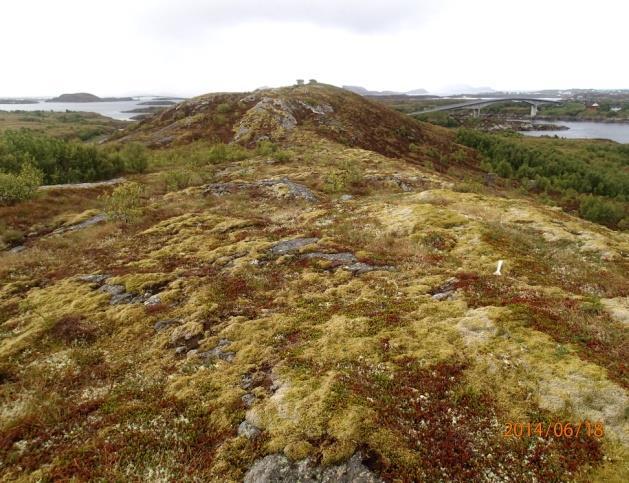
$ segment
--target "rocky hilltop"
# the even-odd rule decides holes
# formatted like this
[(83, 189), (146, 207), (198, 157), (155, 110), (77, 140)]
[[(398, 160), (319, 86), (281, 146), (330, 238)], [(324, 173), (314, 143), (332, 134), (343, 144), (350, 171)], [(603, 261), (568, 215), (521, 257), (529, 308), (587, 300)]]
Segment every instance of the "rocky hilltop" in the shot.
[(46, 190), (39, 199), (1, 211), (4, 218), (21, 220), (29, 237), (18, 253), (0, 253), (0, 474), (5, 480), (296, 481), (626, 481), (629, 442), (627, 356), (629, 236), (569, 215), (481, 176), (477, 152), (455, 144), (449, 131), (414, 120), (348, 91), (317, 84), (236, 94), (211, 94), (182, 102), (128, 128), (110, 139), (111, 146), (138, 141), (155, 149), (152, 171), (132, 178), (135, 183), (112, 186)]

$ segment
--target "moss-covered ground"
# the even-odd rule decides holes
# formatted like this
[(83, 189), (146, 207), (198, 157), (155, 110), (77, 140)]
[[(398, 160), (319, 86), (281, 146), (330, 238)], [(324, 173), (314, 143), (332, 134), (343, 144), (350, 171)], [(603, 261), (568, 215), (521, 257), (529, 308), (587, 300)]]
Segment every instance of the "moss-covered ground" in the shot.
[[(128, 224), (106, 221), (79, 231), (50, 235), (55, 228), (75, 224), (102, 210), (111, 186), (87, 192), (43, 192), (34, 201), (0, 210), (5, 222), (28, 234), (23, 252), (0, 254), (0, 474), (4, 480), (41, 481), (240, 481), (256, 459), (277, 452), (296, 460), (308, 457), (323, 465), (343, 462), (359, 450), (372, 470), (389, 481), (628, 481), (629, 418), (627, 326), (620, 315), (626, 309), (629, 237), (524, 198), (488, 188), (475, 192), (456, 191), (457, 178), (438, 169), (428, 169), (421, 159), (397, 157), (394, 141), (358, 146), (322, 134), (304, 121), (273, 140), (279, 148), (262, 153), (252, 148), (233, 159), (204, 161), (211, 150), (204, 142), (161, 150), (150, 173), (133, 178), (145, 187), (141, 217)], [(504, 437), (507, 423), (579, 422), (585, 419), (604, 424), (605, 435)], [(134, 295), (159, 295), (159, 301), (110, 304), (111, 296), (87, 274), (107, 274), (106, 282)], [(299, 198), (283, 184), (263, 185), (258, 181), (285, 178), (311, 190), (317, 201)], [(344, 253), (371, 268), (363, 273), (319, 255)], [(314, 239), (286, 253), (271, 250), (278, 242), (304, 238)], [(168, 184), (170, 173), (183, 169), (195, 172), (182, 187)], [(237, 427), (245, 419), (262, 431), (256, 439), (237, 435)], [(230, 182), (239, 187), (223, 194), (206, 188)], [(326, 129), (342, 131), (344, 117), (331, 119)], [(498, 260), (504, 260), (501, 275), (494, 275)]]

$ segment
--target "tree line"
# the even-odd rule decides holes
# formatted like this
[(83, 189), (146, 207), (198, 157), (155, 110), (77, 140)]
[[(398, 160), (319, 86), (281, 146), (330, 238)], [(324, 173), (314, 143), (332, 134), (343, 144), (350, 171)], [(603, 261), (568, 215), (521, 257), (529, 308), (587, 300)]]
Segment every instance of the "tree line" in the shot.
[(580, 148), (573, 152), (563, 151), (557, 147), (541, 143), (530, 146), (527, 141), (515, 135), (487, 133), (471, 129), (459, 129), (456, 138), (458, 143), (474, 148), (483, 155), (482, 168), (505, 178), (518, 180), (521, 186), (534, 192), (547, 194), (559, 202), (562, 206), (576, 210), (583, 218), (615, 228), (629, 229), (629, 145), (606, 143), (580, 143)]
[[(5, 204), (22, 200), (32, 196), (34, 184), (58, 184), (82, 182), (91, 182), (109, 179), (124, 172), (136, 173), (145, 171), (148, 165), (148, 151), (144, 146), (136, 143), (131, 143), (121, 146), (112, 146), (102, 147), (52, 137), (24, 129), (17, 131), (8, 130), (0, 134), (0, 202)], [(22, 184), (28, 182), (29, 189), (23, 189)]]

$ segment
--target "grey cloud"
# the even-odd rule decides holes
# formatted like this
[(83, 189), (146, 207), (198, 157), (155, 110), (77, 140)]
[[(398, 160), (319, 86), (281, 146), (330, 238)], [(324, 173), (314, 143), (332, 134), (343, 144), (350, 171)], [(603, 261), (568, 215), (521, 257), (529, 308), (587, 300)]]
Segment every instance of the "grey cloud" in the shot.
[(268, 0), (264, 1), (248, 0), (181, 0), (176, 3), (164, 2), (153, 10), (151, 17), (151, 30), (159, 30), (161, 34), (168, 33), (174, 36), (181, 35), (186, 37), (215, 28), (223, 28), (250, 21), (302, 22), (315, 24), (323, 27), (334, 28), (363, 33), (372, 33), (416, 26), (439, 10), (441, 3), (437, 0), (390, 0), (386, 1), (352, 0)]

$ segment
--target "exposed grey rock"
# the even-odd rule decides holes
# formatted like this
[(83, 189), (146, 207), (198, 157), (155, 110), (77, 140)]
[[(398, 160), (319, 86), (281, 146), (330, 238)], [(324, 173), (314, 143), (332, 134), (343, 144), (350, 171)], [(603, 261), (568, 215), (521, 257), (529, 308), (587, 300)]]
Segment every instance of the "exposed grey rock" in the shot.
[(247, 390), (252, 388), (254, 380), (253, 374), (245, 374), (241, 379), (241, 384), (240, 384), (243, 389)]
[(180, 324), (182, 322), (178, 319), (163, 319), (156, 322), (153, 327), (155, 331), (161, 331), (171, 326)]
[(454, 291), (445, 291), (447, 292), (443, 292), (437, 293), (432, 295), (432, 299), (439, 301), (447, 300), (453, 297)]
[(432, 290), (432, 297), (434, 300), (441, 301), (446, 300), (452, 297), (456, 290), (456, 285), (458, 281), (457, 277), (452, 277), (447, 279), (444, 283)]
[(258, 183), (263, 186), (272, 186), (280, 184), (286, 185), (292, 195), (296, 198), (300, 198), (310, 202), (317, 202), (318, 200), (315, 194), (311, 190), (304, 186), (300, 184), (291, 181), (286, 178), (282, 178), (280, 179), (263, 180)]
[(179, 346), (175, 348), (175, 355), (180, 356), (181, 356), (185, 355), (188, 351), (189, 349), (185, 346)]
[(325, 467), (314, 465), (311, 460), (306, 459), (291, 463), (284, 455), (273, 454), (257, 460), (244, 477), (244, 483), (312, 483), (316, 482), (323, 483), (375, 483), (383, 481), (363, 465), (359, 454), (355, 454), (346, 462), (336, 466)]
[(241, 397), (241, 399), (244, 405), (248, 408), (252, 406), (255, 402), (256, 401), (256, 397), (252, 394), (251, 393), (247, 393)]
[(424, 190), (434, 185), (434, 181), (421, 176), (404, 176), (404, 177), (397, 175), (366, 175), (365, 178), (369, 182), (398, 188), (405, 192), (408, 192), (420, 189), (420, 190)]
[(169, 144), (173, 141), (175, 140), (175, 136), (171, 135), (166, 135), (168, 136), (163, 136), (153, 140), (152, 144), (151, 145), (155, 147), (164, 146)]
[(204, 194), (211, 194), (217, 196), (224, 196), (222, 195), (233, 193), (237, 191), (249, 188), (249, 184), (245, 183), (235, 182), (227, 182), (223, 183), (214, 183), (204, 186)]
[(106, 284), (101, 286), (98, 290), (98, 292), (108, 293), (109, 295), (113, 296), (120, 295), (124, 293), (125, 293), (125, 287), (122, 285), (116, 285)]
[[(201, 340), (203, 337), (203, 327), (199, 324), (186, 324), (175, 329), (171, 335), (171, 345), (177, 348), (181, 347), (185, 348), (184, 354), (193, 349), (197, 349)], [(198, 353), (199, 357), (203, 355), (203, 353)]]
[[(284, 99), (265, 96), (260, 99), (255, 106), (249, 109), (234, 129), (235, 135), (232, 142), (249, 141), (257, 142), (263, 137), (269, 137), (264, 133), (250, 140), (250, 135), (252, 131), (259, 132), (261, 127), (268, 127), (269, 123), (275, 127), (285, 130), (291, 130), (297, 126), (297, 120), (293, 111), (293, 103)], [(245, 98), (250, 100), (250, 97)]]
[(391, 266), (375, 266), (363, 262), (359, 262), (353, 254), (348, 252), (336, 253), (330, 253), (314, 252), (305, 254), (301, 257), (304, 259), (320, 259), (330, 261), (333, 268), (341, 267), (343, 269), (351, 272), (355, 275), (360, 275), (371, 271), (380, 270), (386, 270), (390, 271), (396, 269)]
[(144, 305), (149, 307), (152, 306), (161, 304), (161, 298), (159, 294), (149, 296), (144, 302)]
[(345, 194), (340, 197), (340, 200), (346, 202), (344, 201), (349, 201), (353, 199), (353, 196), (348, 194)]
[(263, 187), (271, 187), (279, 185), (286, 185), (290, 197), (302, 199), (311, 202), (317, 202), (318, 200), (316, 196), (311, 190), (304, 186), (284, 178), (278, 179), (267, 179), (254, 182), (233, 182), (215, 183), (204, 186), (203, 194), (211, 194), (217, 196), (221, 196), (245, 190)]
[(118, 178), (97, 182), (74, 183), (51, 185), (44, 185), (37, 188), (40, 190), (53, 190), (76, 189), (89, 189), (97, 187), (107, 186), (119, 184), (125, 182), (126, 180), (123, 176)]
[(277, 243), (271, 247), (270, 252), (275, 255), (282, 255), (291, 252), (296, 251), (305, 246), (312, 244), (317, 243), (319, 239), (317, 238), (296, 238), (298, 239), (287, 240), (283, 240)]
[(336, 253), (330, 253), (314, 252), (303, 255), (302, 258), (307, 259), (321, 259), (326, 260), (332, 262), (336, 266), (343, 264), (352, 264), (357, 262), (356, 258), (353, 254), (348, 252)]
[(110, 305), (116, 305), (128, 303), (136, 303), (134, 299), (135, 299), (134, 295), (130, 293), (125, 292), (120, 294), (116, 294), (112, 296), (110, 301)]
[(24, 251), (26, 248), (26, 246), (22, 245), (18, 245), (8, 250), (9, 253), (18, 253)]
[(342, 267), (343, 269), (351, 272), (355, 275), (360, 275), (372, 271), (381, 270), (385, 270), (389, 271), (394, 270), (394, 267), (388, 266), (375, 266), (365, 263), (361, 262), (358, 262)]
[(96, 284), (101, 284), (110, 277), (108, 275), (98, 274), (88, 274), (84, 275), (78, 275), (77, 280), (89, 283)]
[(80, 223), (68, 226), (61, 227), (57, 229), (52, 232), (53, 235), (76, 231), (84, 229), (102, 222), (106, 221), (105, 215), (100, 214), (92, 217)]
[[(151, 297), (151, 294), (147, 292), (141, 295), (133, 294), (135, 293), (126, 292), (125, 286), (121, 285), (105, 284), (100, 286), (97, 291), (111, 295), (110, 303), (111, 305), (126, 304), (135, 304), (144, 303), (147, 299)], [(88, 275), (79, 277), (80, 280), (91, 282), (90, 281), (94, 280), (94, 283), (101, 283), (109, 277), (107, 276), (97, 276)], [(105, 277), (104, 279), (98, 277)]]
[(282, 381), (278, 379), (274, 379), (272, 383), (269, 388), (269, 390), (273, 393), (275, 393), (282, 385)]
[(217, 355), (218, 358), (227, 362), (231, 362), (234, 360), (235, 356), (235, 352), (227, 351), (229, 352), (219, 352)]
[(253, 102), (257, 100), (258, 96), (257, 95), (252, 93), (244, 97), (239, 101), (242, 102), (248, 103)]
[(236, 433), (240, 436), (244, 436), (248, 439), (253, 439), (257, 437), (260, 433), (260, 429), (255, 426), (248, 421), (244, 420), (240, 424)]
[(207, 362), (209, 362), (214, 359), (219, 359), (223, 360), (227, 362), (232, 362), (235, 357), (235, 352), (229, 351), (225, 351), (222, 349), (231, 343), (231, 341), (227, 339), (221, 339), (216, 347), (208, 351), (198, 353), (199, 357), (205, 358)]
[(301, 106), (315, 114), (323, 116), (327, 115), (335, 111), (331, 105), (325, 103), (313, 105), (302, 101), (298, 101)]

